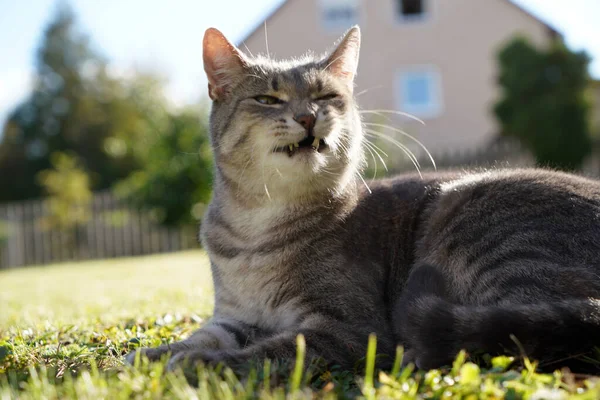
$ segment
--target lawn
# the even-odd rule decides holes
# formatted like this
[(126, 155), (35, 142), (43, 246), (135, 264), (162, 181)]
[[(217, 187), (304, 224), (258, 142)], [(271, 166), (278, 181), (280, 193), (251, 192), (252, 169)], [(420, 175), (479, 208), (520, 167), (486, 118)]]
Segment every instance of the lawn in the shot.
[(149, 364), (143, 360), (136, 368), (122, 365), (122, 355), (139, 345), (152, 346), (185, 338), (209, 317), (212, 309), (212, 285), (208, 260), (203, 252), (195, 251), (158, 256), (64, 264), (5, 271), (0, 271), (0, 399), (55, 399), (182, 398), (215, 399), (349, 398), (360, 396), (367, 398), (501, 398), (600, 399), (600, 379), (576, 376), (566, 372), (537, 374), (533, 362), (507, 369), (510, 359), (494, 358), (486, 370), (459, 357), (452, 368), (443, 371), (415, 372), (411, 368), (380, 372), (371, 370), (375, 352), (375, 341), (367, 358), (367, 372), (353, 373), (332, 368), (327, 371), (294, 372), (292, 364), (266, 364), (239, 377), (228, 370), (199, 368), (196, 372), (199, 383), (196, 388), (188, 385), (182, 372), (164, 373), (164, 363)]

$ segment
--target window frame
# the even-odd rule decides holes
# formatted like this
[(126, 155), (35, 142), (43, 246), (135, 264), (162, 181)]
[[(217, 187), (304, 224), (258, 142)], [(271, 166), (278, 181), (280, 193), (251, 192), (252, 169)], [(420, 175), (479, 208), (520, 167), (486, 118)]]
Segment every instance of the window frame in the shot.
[[(394, 90), (396, 101), (396, 106), (398, 110), (415, 116), (419, 118), (428, 119), (436, 118), (442, 115), (444, 110), (442, 78), (439, 70), (435, 65), (427, 64), (422, 65), (415, 65), (398, 69), (395, 74), (394, 83)], [(408, 83), (410, 79), (425, 76), (428, 82), (428, 100), (427, 105), (411, 104), (407, 101), (408, 95)]]
[(402, 5), (398, 3), (406, 0), (394, 0), (395, 4), (395, 18), (398, 23), (403, 24), (418, 24), (425, 23), (429, 21), (431, 17), (431, 2), (427, 0), (420, 0), (422, 3), (423, 12), (417, 16), (411, 16), (403, 14), (401, 9)]
[[(360, 23), (360, 18), (361, 0), (336, 0), (333, 2), (330, 0), (317, 0), (317, 12), (319, 13), (318, 18), (323, 29), (328, 32), (339, 32), (348, 29), (352, 26)], [(342, 3), (346, 1), (356, 14), (352, 21), (346, 21), (342, 23), (329, 20), (325, 18), (325, 12), (334, 8), (331, 3)]]

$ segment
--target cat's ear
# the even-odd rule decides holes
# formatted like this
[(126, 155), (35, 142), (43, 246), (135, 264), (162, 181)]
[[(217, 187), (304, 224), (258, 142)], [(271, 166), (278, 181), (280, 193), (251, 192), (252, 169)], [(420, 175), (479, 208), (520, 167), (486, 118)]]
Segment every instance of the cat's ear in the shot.
[(228, 95), (231, 89), (236, 82), (243, 77), (244, 70), (246, 63), (244, 55), (232, 44), (230, 43), (220, 31), (214, 28), (210, 28), (206, 30), (203, 41), (203, 56), (204, 68), (208, 78), (208, 87), (209, 95), (212, 100), (223, 99)]
[(360, 30), (358, 26), (353, 26), (342, 38), (336, 48), (326, 60), (325, 63), (325, 68), (332, 73), (345, 81), (351, 88), (357, 71), (359, 56), (361, 36)]

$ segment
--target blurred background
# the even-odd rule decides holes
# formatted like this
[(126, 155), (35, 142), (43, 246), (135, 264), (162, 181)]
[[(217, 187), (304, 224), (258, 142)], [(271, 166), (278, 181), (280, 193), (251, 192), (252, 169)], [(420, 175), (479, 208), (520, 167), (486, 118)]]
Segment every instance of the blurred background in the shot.
[(0, 268), (176, 251), (197, 247), (196, 230), (210, 196), (212, 163), (207, 130), (208, 101), (200, 45), (205, 28), (216, 27), (248, 54), (266, 53), (275, 58), (297, 57), (308, 50), (324, 53), (347, 28), (358, 23), (364, 33), (356, 92), (371, 143), (366, 152), (370, 162), (364, 177), (371, 179), (398, 172), (433, 169), (430, 153), (439, 168), (546, 166), (599, 177), (600, 171), (600, 3), (596, 0), (222, 0), (69, 0), (0, 0), (0, 253)]

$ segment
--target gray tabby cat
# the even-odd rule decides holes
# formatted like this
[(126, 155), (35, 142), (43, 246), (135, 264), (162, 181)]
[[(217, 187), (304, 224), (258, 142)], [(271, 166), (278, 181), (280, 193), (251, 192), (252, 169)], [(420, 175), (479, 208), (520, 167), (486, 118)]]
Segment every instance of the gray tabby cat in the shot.
[(519, 345), (529, 357), (548, 360), (571, 357), (589, 351), (600, 342), (600, 183), (580, 177), (542, 170), (497, 170), (478, 173), (446, 173), (421, 177), (409, 175), (377, 182), (368, 193), (358, 176), (363, 166), (363, 130), (352, 90), (359, 57), (360, 31), (356, 26), (347, 33), (330, 55), (324, 58), (307, 57), (283, 62), (244, 56), (216, 29), (207, 29), (203, 44), (209, 94), (213, 102), (210, 124), (215, 163), (214, 195), (202, 225), (201, 238), (211, 260), (215, 291), (215, 307), (213, 320), (186, 340), (166, 346), (141, 350), (152, 361), (169, 352), (171, 369), (185, 362), (224, 363), (233, 366), (255, 358), (294, 359), (297, 334), (305, 335), (308, 357), (320, 358), (349, 369), (365, 355), (368, 335), (377, 333), (379, 353), (393, 355), (399, 343), (409, 349), (410, 359), (423, 369), (448, 364), (461, 348), (471, 352), (519, 352)]

